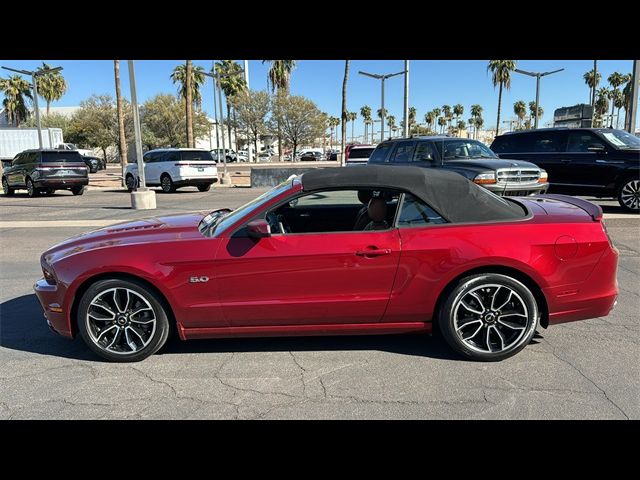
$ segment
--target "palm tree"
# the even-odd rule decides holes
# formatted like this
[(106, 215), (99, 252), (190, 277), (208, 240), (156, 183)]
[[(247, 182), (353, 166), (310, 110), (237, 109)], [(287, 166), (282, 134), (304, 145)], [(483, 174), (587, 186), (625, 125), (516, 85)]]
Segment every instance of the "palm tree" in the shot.
[(532, 119), (536, 117), (536, 112), (537, 114), (538, 119), (539, 119), (543, 116), (544, 112), (543, 108), (539, 106), (537, 108), (537, 113), (536, 110), (536, 103), (535, 101), (531, 101), (528, 105), (530, 114), (531, 114)]
[(474, 128), (474, 132), (476, 139), (477, 139), (479, 131), (483, 127), (484, 123), (483, 117), (479, 115), (479, 116), (474, 117), (474, 122), (473, 120)]
[(601, 125), (605, 115), (608, 111), (609, 103), (609, 96), (610, 92), (606, 87), (602, 87), (596, 91), (596, 97), (595, 111), (597, 115), (599, 120), (598, 124)]
[(409, 129), (410, 131), (411, 127), (415, 122), (417, 115), (417, 111), (415, 107), (410, 107), (409, 110), (408, 115)]
[(185, 89), (185, 99), (186, 119), (187, 141), (187, 148), (194, 148), (193, 127), (193, 93), (192, 86), (193, 80), (192, 75), (193, 69), (191, 60), (187, 60), (185, 70), (185, 81), (184, 85)]
[(58, 71), (51, 72), (51, 66), (43, 62), (43, 66), (37, 69), (38, 74), (36, 78), (38, 93), (46, 102), (46, 115), (49, 115), (50, 111), (50, 106), (53, 101), (60, 100), (67, 90), (68, 86), (61, 73)]
[(466, 122), (463, 120), (458, 120), (457, 124), (458, 134), (460, 136), (462, 129), (463, 131), (466, 127)]
[(341, 141), (341, 163), (344, 167), (344, 160), (346, 144), (346, 133), (347, 111), (347, 89), (348, 79), (350, 64), (350, 60), (345, 60), (345, 68), (342, 89), (342, 103), (341, 120), (342, 124), (341, 129), (342, 136)]
[(430, 111), (425, 114), (424, 119), (428, 126), (430, 130), (433, 130), (433, 125), (435, 121), (436, 116), (434, 112), (435, 111)]
[(452, 117), (451, 108), (449, 105), (443, 105), (442, 108), (443, 115), (449, 126), (450, 126), (450, 122)]
[(127, 161), (128, 148), (125, 136), (124, 114), (123, 109), (123, 102), (121, 92), (120, 69), (120, 60), (114, 60), (114, 70), (115, 82), (116, 102), (118, 129), (118, 143), (120, 158), (122, 177), (122, 186), (125, 187), (125, 173)]
[[(238, 94), (246, 89), (246, 83), (243, 75), (239, 74), (241, 70), (240, 65), (233, 60), (222, 60), (215, 63), (215, 72), (221, 76), (220, 81), (220, 86), (225, 95), (227, 111), (227, 128), (230, 144), (231, 146), (231, 129), (232, 125), (231, 118), (231, 107), (234, 99)], [(238, 139), (236, 134), (236, 150), (238, 150), (237, 144)]]
[(464, 113), (464, 108), (462, 104), (457, 104), (453, 106), (453, 113), (455, 116), (457, 121)]
[(616, 106), (616, 103), (619, 103), (618, 99), (620, 95), (618, 89), (622, 85), (626, 82), (626, 76), (617, 72), (613, 72), (607, 79), (612, 88), (609, 97), (612, 102), (611, 109), (611, 122), (610, 126), (613, 127), (613, 122), (614, 110)]
[(331, 131), (331, 133), (330, 148), (333, 149), (333, 136), (334, 130), (339, 124), (340, 126), (340, 119), (336, 117), (331, 116), (328, 120), (328, 124)]
[(436, 107), (432, 111), (434, 114), (434, 122), (438, 122), (439, 125), (439, 118), (441, 114), (441, 109)]
[(472, 123), (474, 127), (474, 140), (477, 136), (477, 130), (475, 127), (475, 122), (474, 120), (479, 117), (481, 117), (483, 111), (483, 107), (481, 105), (477, 104), (473, 104), (471, 107), (471, 114), (472, 116), (469, 122), (471, 126)]
[(395, 116), (391, 115), (389, 115), (386, 119), (388, 128), (390, 132), (396, 128), (395, 121)]
[(368, 126), (371, 121), (371, 108), (367, 105), (364, 106), (360, 108), (360, 115), (361, 115), (364, 121), (364, 132), (365, 144), (368, 137)]
[(355, 140), (354, 133), (354, 127), (355, 121), (357, 118), (357, 112), (349, 112), (348, 115), (349, 122), (350, 120), (352, 124), (352, 142), (356, 141)]
[(516, 60), (490, 60), (488, 65), (487, 70), (492, 72), (492, 81), (494, 88), (499, 85), (499, 95), (498, 102), (497, 119), (495, 135), (497, 136), (499, 132), (501, 108), (502, 94), (503, 89), (510, 90), (511, 73), (516, 67)]
[(631, 108), (631, 94), (632, 78), (632, 74), (626, 74), (625, 77), (626, 83), (624, 88), (622, 92), (623, 98), (623, 107), (625, 110), (625, 119), (624, 124), (627, 128), (628, 118), (628, 113)]
[[(273, 93), (288, 95), (290, 84), (291, 74), (296, 64), (296, 60), (263, 60), (262, 63), (269, 62), (271, 65), (267, 75), (267, 81)], [(282, 155), (282, 137), (280, 121), (279, 117), (277, 121), (278, 141), (278, 149), (279, 155)]]
[(0, 90), (2, 90), (4, 96), (3, 105), (6, 117), (9, 123), (18, 127), (20, 123), (26, 120), (28, 116), (28, 111), (25, 97), (32, 101), (33, 98), (30, 89), (30, 85), (28, 81), (23, 78), (19, 75), (12, 75), (5, 79), (0, 79)]
[[(200, 66), (192, 66), (191, 81), (192, 102), (196, 105), (196, 108), (201, 109), (202, 102), (201, 87), (205, 81), (204, 68)], [(175, 67), (170, 77), (173, 83), (174, 84), (179, 83), (178, 93), (181, 98), (186, 100), (187, 95), (186, 84), (187, 77), (186, 72), (187, 68), (185, 64), (181, 64)]]
[(619, 126), (620, 110), (624, 107), (625, 103), (625, 99), (624, 96), (623, 91), (617, 90), (615, 90), (615, 97), (613, 98), (613, 102), (615, 107), (618, 111), (616, 117), (616, 128), (619, 128)]
[(595, 70), (591, 69), (583, 75), (586, 86), (587, 84), (590, 88), (589, 104), (591, 101), (593, 90), (597, 88), (597, 86), (601, 80), (601, 75), (598, 71), (594, 77), (594, 71)]
[(522, 122), (526, 114), (527, 108), (526, 104), (524, 101), (520, 100), (515, 102), (513, 106), (513, 110), (516, 115), (518, 118), (518, 128), (521, 128), (522, 124)]
[(439, 118), (438, 116), (438, 124), (441, 128), (440, 129), (440, 133), (443, 133), (444, 129), (444, 128), (447, 124), (447, 121), (445, 117), (444, 116), (440, 116)]

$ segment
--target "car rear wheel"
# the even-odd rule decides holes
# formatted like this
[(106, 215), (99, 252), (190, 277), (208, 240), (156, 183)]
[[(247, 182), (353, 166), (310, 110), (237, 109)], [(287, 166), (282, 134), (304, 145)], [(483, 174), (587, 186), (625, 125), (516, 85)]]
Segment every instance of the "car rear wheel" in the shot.
[(9, 186), (8, 182), (6, 178), (7, 177), (2, 177), (2, 185), (4, 194), (8, 196), (13, 195), (15, 192), (15, 190)]
[(163, 174), (161, 178), (161, 187), (163, 192), (166, 193), (171, 193), (175, 192), (176, 189), (174, 184), (171, 178), (168, 174)]
[(71, 188), (71, 192), (76, 196), (83, 195), (85, 188), (84, 186), (79, 186), (81, 187), (73, 187)]
[(461, 279), (448, 296), (442, 307), (439, 317), (439, 327), (445, 339), (454, 350), (468, 358), (481, 361), (498, 361), (514, 355), (524, 348), (530, 341), (538, 324), (539, 312), (535, 298), (529, 289), (521, 282), (511, 277), (502, 274), (488, 273), (471, 276)]
[(161, 300), (143, 284), (132, 280), (106, 279), (94, 283), (82, 296), (77, 311), (77, 324), (81, 336), (90, 349), (101, 357), (113, 362), (133, 362), (143, 360), (158, 351), (165, 343), (169, 334), (169, 321)]
[(210, 190), (211, 186), (211, 184), (206, 184), (208, 185), (198, 185), (197, 187), (200, 192), (206, 192)]
[(38, 195), (40, 193), (39, 192), (36, 188), (33, 182), (30, 178), (27, 178), (26, 183), (27, 192), (28, 196), (32, 198)]
[(620, 204), (625, 210), (635, 212), (640, 211), (640, 180), (636, 179), (628, 179), (621, 184), (618, 191), (618, 200)]

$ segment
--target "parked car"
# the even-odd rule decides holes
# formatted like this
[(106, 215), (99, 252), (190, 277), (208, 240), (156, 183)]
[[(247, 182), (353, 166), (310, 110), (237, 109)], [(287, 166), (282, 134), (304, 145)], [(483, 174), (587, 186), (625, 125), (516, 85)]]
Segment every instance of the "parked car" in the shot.
[[(218, 182), (217, 166), (210, 151), (201, 149), (157, 149), (146, 152), (143, 157), (146, 186), (160, 186), (165, 193), (172, 193), (178, 188), (189, 186), (196, 186), (200, 192), (207, 192), (213, 183)], [(125, 181), (129, 191), (134, 190), (139, 184), (138, 168), (137, 163), (129, 163), (126, 168)]]
[(272, 154), (271, 153), (267, 151), (264, 151), (259, 154), (258, 159), (259, 162), (269, 162), (272, 156)]
[(325, 158), (322, 152), (316, 151), (305, 151), (307, 152), (301, 154), (299, 161), (323, 161)]
[(524, 196), (544, 193), (548, 190), (547, 172), (531, 163), (520, 160), (499, 159), (487, 146), (476, 140), (437, 136), (422, 137), (387, 140), (379, 144), (369, 158), (368, 165), (408, 165), (449, 170), (457, 173), (479, 185), (501, 196)]
[(345, 165), (347, 166), (366, 165), (369, 158), (375, 149), (376, 147), (369, 145), (354, 145), (346, 152), (348, 152), (345, 156), (346, 160)]
[(89, 184), (88, 175), (88, 169), (82, 157), (77, 151), (52, 149), (30, 149), (22, 152), (15, 156), (10, 166), (2, 172), (2, 184), (5, 195), (13, 195), (16, 189), (26, 189), (29, 197), (34, 197), (41, 193), (52, 194), (57, 190), (68, 189), (75, 195), (83, 195), (85, 186)]
[(551, 128), (509, 133), (496, 137), (490, 148), (500, 156), (529, 161), (546, 170), (550, 178), (550, 192), (563, 193), (573, 195), (588, 195), (600, 198), (611, 197), (616, 198), (621, 206), (628, 211), (640, 212), (640, 139), (626, 131), (604, 128)]
[(605, 229), (600, 207), (582, 199), (559, 195), (503, 199), (450, 171), (410, 167), (318, 168), (288, 180), (235, 210), (217, 209), (209, 214), (195, 213), (137, 220), (96, 230), (59, 243), (41, 255), (43, 277), (33, 286), (51, 329), (67, 337), (80, 336), (93, 352), (110, 361), (139, 361), (160, 350), (172, 329), (183, 339), (248, 336), (357, 334), (431, 332), (436, 322), (446, 341), (459, 353), (473, 360), (496, 361), (512, 356), (529, 344), (538, 326), (606, 316), (615, 304), (618, 293), (616, 278), (618, 254)]
[(248, 160), (248, 151), (244, 150), (239, 150), (237, 153), (237, 160), (243, 162), (247, 162)]
[[(231, 149), (225, 149), (226, 155), (226, 162), (228, 163), (235, 162), (239, 159), (235, 151)], [(223, 150), (221, 149), (218, 150), (214, 149), (215, 150), (210, 150), (211, 156), (212, 154), (212, 159), (217, 162), (223, 162), (223, 159), (221, 154), (220, 153), (220, 158), (218, 158), (218, 154)]]
[(78, 148), (75, 144), (71, 143), (60, 143), (55, 147), (56, 149), (65, 150), (78, 151), (81, 155), (86, 156), (90, 156), (92, 155), (92, 151), (88, 149), (84, 149)]
[(102, 159), (98, 157), (92, 156), (82, 156), (84, 162), (87, 166), (89, 170), (89, 173), (96, 173), (100, 170), (106, 169), (106, 162)]

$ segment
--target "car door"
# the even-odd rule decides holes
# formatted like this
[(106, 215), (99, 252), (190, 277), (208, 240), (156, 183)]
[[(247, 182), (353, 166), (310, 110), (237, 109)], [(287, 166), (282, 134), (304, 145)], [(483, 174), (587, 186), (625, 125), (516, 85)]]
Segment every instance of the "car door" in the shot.
[[(564, 188), (563, 186), (571, 182), (573, 169), (570, 159), (565, 157), (566, 136), (564, 131), (541, 131), (533, 133), (522, 134), (523, 140), (526, 144), (523, 153), (517, 154), (516, 159), (528, 161), (547, 171), (549, 182), (555, 191)], [(499, 156), (504, 159), (509, 159), (509, 154)]]
[[(275, 233), (266, 238), (256, 239), (247, 237), (245, 229), (241, 228), (229, 238), (223, 238), (217, 251), (214, 269), (217, 289), (226, 320), (232, 326), (250, 327), (272, 325), (363, 324), (380, 322), (388, 302), (400, 255), (400, 238), (396, 228), (376, 231), (351, 231)], [(356, 191), (353, 197), (360, 206)]]
[(26, 153), (19, 153), (13, 160), (6, 174), (7, 181), (10, 186), (24, 186), (23, 179), (24, 181), (24, 176), (22, 173), (22, 169), (24, 165), (25, 157)]
[(563, 157), (570, 163), (573, 174), (571, 182), (582, 188), (589, 189), (596, 189), (603, 188), (615, 181), (616, 174), (622, 162), (609, 158), (610, 148), (598, 137), (590, 131), (575, 131), (568, 133), (567, 147)]
[(145, 182), (148, 184), (159, 184), (158, 166), (157, 162), (159, 158), (158, 152), (149, 152), (143, 157), (145, 173)]

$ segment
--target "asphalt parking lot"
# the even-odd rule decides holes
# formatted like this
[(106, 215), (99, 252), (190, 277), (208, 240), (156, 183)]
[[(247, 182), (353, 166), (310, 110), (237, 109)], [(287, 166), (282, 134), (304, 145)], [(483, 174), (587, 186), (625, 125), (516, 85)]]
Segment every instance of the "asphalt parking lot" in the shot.
[(13, 197), (0, 196), (0, 419), (94, 419), (113, 418), (232, 419), (640, 419), (640, 216), (623, 213), (615, 201), (596, 201), (603, 206), (608, 229), (620, 253), (619, 273), (620, 297), (615, 310), (608, 317), (554, 326), (539, 333), (528, 347), (513, 358), (497, 363), (473, 363), (456, 357), (441, 338), (422, 335), (201, 340), (188, 342), (174, 340), (157, 355), (136, 364), (109, 364), (98, 359), (78, 340), (73, 342), (52, 334), (46, 325), (31, 285), (40, 277), (39, 255), (53, 244), (75, 234), (115, 222), (154, 215), (239, 206), (265, 189), (217, 188), (203, 194), (191, 188), (157, 196), (157, 211), (131, 211), (128, 193), (115, 190), (91, 190), (79, 198), (64, 191), (52, 197), (29, 199), (22, 192)]

